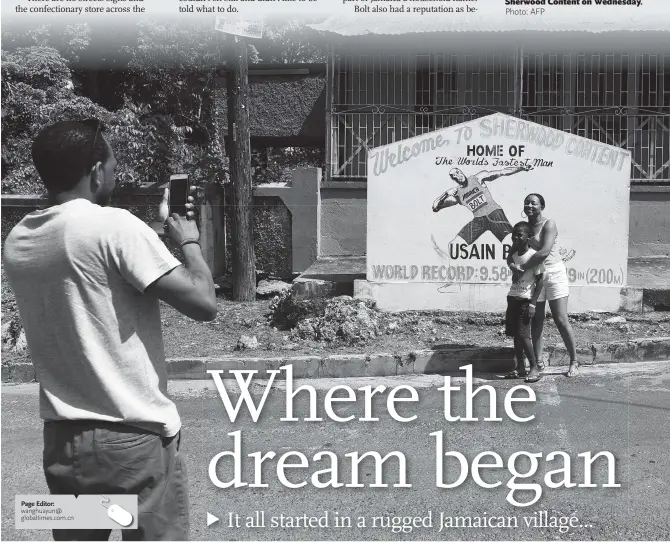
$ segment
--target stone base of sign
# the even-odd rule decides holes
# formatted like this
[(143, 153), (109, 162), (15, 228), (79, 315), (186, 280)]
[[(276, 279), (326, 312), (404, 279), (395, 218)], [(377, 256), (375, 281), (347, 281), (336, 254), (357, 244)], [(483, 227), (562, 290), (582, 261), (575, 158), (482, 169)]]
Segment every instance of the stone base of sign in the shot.
[[(510, 285), (500, 284), (463, 284), (441, 285), (437, 283), (380, 283), (363, 280), (354, 280), (354, 297), (374, 300), (380, 310), (395, 312), (410, 310), (437, 310), (487, 312), (500, 312), (506, 309), (506, 299)], [(585, 312), (592, 311), (615, 312), (621, 311), (636, 312), (643, 312), (643, 290), (639, 288), (614, 288), (595, 286), (574, 286), (570, 290), (569, 312)]]
[(314, 279), (307, 279), (300, 277), (293, 280), (291, 290), (292, 294), (295, 299), (303, 299), (323, 297), (335, 296), (337, 289), (337, 283), (333, 281), (329, 281)]
[(343, 283), (348, 282), (352, 284), (354, 280), (361, 279), (365, 279), (366, 273), (366, 256), (341, 256), (339, 257), (319, 257), (308, 269), (301, 273), (300, 278), (308, 278)]

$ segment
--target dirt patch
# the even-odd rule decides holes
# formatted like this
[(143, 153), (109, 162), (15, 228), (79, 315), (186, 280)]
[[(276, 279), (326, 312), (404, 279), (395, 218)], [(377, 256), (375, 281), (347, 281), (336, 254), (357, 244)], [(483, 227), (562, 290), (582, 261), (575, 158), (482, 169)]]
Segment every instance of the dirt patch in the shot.
[[(512, 341), (504, 335), (504, 315), (500, 313), (474, 313), (435, 311), (411, 311), (400, 313), (388, 313), (377, 311), (371, 304), (343, 296), (332, 300), (306, 300), (306, 302), (287, 304), (281, 309), (285, 319), (277, 318), (276, 300), (243, 303), (220, 299), (218, 316), (214, 322), (207, 323), (192, 322), (167, 306), (162, 307), (166, 353), (168, 357), (237, 355), (241, 357), (267, 357), (281, 355), (334, 354), (380, 352), (397, 353), (433, 348), (439, 345), (469, 345), (512, 346)], [(631, 314), (612, 314), (590, 313), (570, 315), (578, 347), (636, 338), (670, 336), (670, 316), (666, 313)], [(545, 322), (545, 342), (546, 346), (563, 343), (550, 315)], [(241, 335), (255, 336), (259, 345), (257, 349), (234, 350)], [(627, 319), (625, 324), (606, 324), (605, 321), (614, 316), (622, 316)]]
[[(411, 311), (400, 313), (379, 312), (372, 303), (343, 296), (339, 298), (283, 302), (279, 298), (249, 302), (237, 302), (222, 298), (218, 298), (218, 317), (212, 322), (193, 322), (165, 304), (161, 308), (166, 357), (212, 357), (234, 355), (241, 357), (271, 357), (288, 355), (366, 353), (378, 352), (403, 353), (445, 345), (468, 345), (511, 346), (513, 342), (504, 335), (503, 314), (435, 311)], [(642, 314), (618, 314), (592, 313), (570, 315), (578, 346), (585, 347), (593, 344), (630, 339), (670, 336), (670, 314), (659, 312)], [(545, 345), (550, 346), (562, 342), (553, 321), (548, 315), (545, 327)], [(3, 344), (3, 364), (25, 360), (25, 354), (14, 352), (13, 344)], [(239, 349), (238, 342), (243, 335), (249, 338), (253, 348)], [(3, 324), (7, 316), (15, 313), (12, 304), (7, 304), (8, 314), (3, 296)], [(614, 316), (623, 316), (627, 322), (609, 324), (605, 321)]]

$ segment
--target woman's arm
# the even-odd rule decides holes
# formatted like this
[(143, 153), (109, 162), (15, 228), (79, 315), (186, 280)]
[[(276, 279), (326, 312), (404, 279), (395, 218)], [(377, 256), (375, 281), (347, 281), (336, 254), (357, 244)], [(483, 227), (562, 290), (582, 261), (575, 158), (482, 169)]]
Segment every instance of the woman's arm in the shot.
[(542, 230), (540, 240), (540, 248), (528, 260), (522, 267), (525, 269), (533, 267), (543, 263), (549, 254), (556, 240), (557, 234), (558, 234), (556, 225), (553, 220), (547, 220)]
[(513, 243), (510, 249), (508, 256), (506, 260), (507, 264), (510, 269), (514, 270), (516, 267), (513, 260), (513, 255), (517, 252), (517, 248), (516, 244)]
[(513, 243), (511, 247), (506, 261), (508, 266), (512, 272), (512, 283), (515, 284), (519, 281), (523, 274), (523, 268), (517, 265), (514, 261), (513, 256), (518, 250), (517, 244)]

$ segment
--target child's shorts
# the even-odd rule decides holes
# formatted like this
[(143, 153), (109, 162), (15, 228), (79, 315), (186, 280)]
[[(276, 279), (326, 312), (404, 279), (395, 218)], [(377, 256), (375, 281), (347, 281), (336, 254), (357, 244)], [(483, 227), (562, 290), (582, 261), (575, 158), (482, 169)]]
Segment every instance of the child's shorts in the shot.
[(531, 338), (531, 318), (529, 314), (530, 299), (508, 296), (507, 299), (508, 305), (506, 313), (506, 335), (512, 337)]

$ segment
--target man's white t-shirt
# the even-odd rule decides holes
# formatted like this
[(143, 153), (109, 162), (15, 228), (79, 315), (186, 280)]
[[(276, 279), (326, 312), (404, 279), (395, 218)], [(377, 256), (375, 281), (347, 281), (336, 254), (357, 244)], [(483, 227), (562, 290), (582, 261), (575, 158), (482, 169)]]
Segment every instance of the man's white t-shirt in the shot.
[[(524, 272), (517, 283), (513, 283), (511, 287), (508, 296), (515, 297), (526, 299), (532, 299), (533, 287), (536, 275), (544, 274), (545, 269), (542, 263), (532, 268), (528, 269), (524, 268)], [(516, 253), (511, 256), (516, 265), (524, 266), (528, 260), (536, 251), (529, 248), (524, 254), (520, 256)]]
[(142, 294), (148, 286), (180, 264), (150, 227), (126, 210), (99, 206), (83, 199), (76, 199), (63, 204), (30, 213), (12, 230), (6, 239), (3, 258), (5, 271), (16, 298), (30, 353), (40, 387), (40, 414), (44, 420), (97, 420), (123, 423), (149, 430), (167, 437), (176, 435), (182, 425), (175, 405), (167, 396), (167, 375), (158, 298)]

